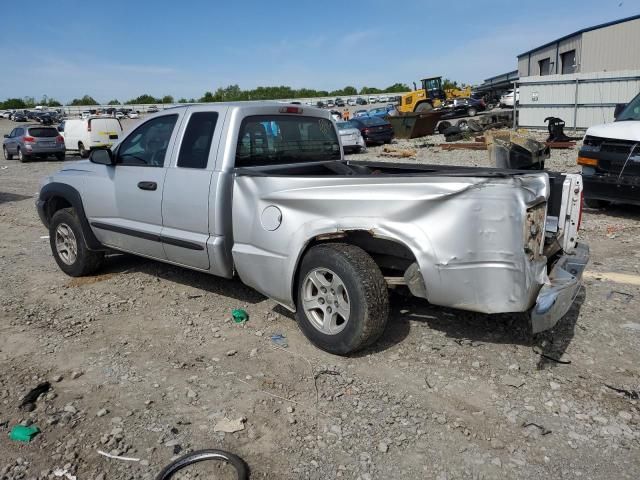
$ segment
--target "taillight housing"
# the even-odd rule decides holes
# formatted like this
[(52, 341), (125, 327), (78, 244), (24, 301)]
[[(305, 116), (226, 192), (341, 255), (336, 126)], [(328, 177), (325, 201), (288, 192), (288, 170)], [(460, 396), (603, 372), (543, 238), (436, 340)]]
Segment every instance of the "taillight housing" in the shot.
[(24, 136), (23, 138), (23, 142), (26, 143), (35, 143), (35, 138), (31, 136)]
[(303, 113), (303, 109), (299, 107), (289, 106), (285, 107), (283, 107), (279, 109), (280, 114), (281, 113), (296, 114), (301, 114)]
[(64, 137), (60, 135), (59, 134), (56, 138), (56, 143), (64, 143)]

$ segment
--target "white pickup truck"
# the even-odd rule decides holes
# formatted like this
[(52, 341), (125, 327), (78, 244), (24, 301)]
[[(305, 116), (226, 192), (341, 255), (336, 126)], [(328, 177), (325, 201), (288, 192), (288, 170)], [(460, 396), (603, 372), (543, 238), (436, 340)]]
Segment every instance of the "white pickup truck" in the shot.
[(264, 102), (178, 107), (148, 117), (109, 150), (92, 150), (90, 160), (70, 163), (44, 181), (37, 202), (38, 213), (49, 231), (52, 254), (62, 270), (71, 276), (90, 275), (103, 263), (105, 251), (113, 250), (127, 252), (228, 278), (235, 277), (294, 312), (303, 333), (318, 347), (337, 354), (347, 354), (372, 344), (383, 333), (389, 312), (388, 288), (408, 288), (412, 294), (439, 305), (486, 313), (529, 312), (534, 333), (552, 327), (567, 312), (575, 297), (588, 257), (588, 246), (577, 242), (582, 188), (580, 175), (478, 168), (346, 161), (330, 113), (315, 108)]

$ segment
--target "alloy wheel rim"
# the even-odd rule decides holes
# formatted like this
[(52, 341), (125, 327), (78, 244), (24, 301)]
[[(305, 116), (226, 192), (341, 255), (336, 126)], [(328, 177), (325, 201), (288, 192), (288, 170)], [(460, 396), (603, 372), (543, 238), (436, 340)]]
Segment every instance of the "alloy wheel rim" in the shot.
[(76, 238), (71, 228), (66, 224), (62, 223), (57, 226), (55, 233), (55, 243), (57, 252), (60, 259), (67, 265), (72, 265), (76, 262), (77, 256), (77, 243)]
[(334, 272), (326, 268), (315, 268), (308, 273), (303, 280), (302, 297), (302, 305), (306, 315), (312, 325), (320, 332), (327, 335), (336, 335), (345, 329), (349, 321), (350, 313), (350, 299), (345, 285), (342, 279)]

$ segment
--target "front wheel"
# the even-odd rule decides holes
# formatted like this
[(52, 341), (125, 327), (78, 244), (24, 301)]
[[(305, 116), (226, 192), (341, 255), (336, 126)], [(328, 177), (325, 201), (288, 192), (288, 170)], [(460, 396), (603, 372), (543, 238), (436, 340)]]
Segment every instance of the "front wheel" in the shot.
[(297, 321), (304, 335), (318, 348), (337, 355), (345, 355), (369, 346), (377, 340), (383, 332), (389, 315), (388, 291), (383, 275), (373, 259), (363, 250), (356, 246), (339, 243), (328, 243), (312, 247), (303, 258), (297, 278)]
[(51, 249), (58, 266), (69, 276), (78, 277), (88, 275), (96, 271), (102, 264), (104, 257), (104, 252), (91, 251), (87, 248), (83, 231), (75, 209), (71, 208), (67, 208), (56, 211), (50, 222), (49, 236)]
[(433, 106), (429, 103), (427, 102), (423, 102), (416, 106), (415, 110), (414, 111), (418, 113), (428, 112), (433, 110)]

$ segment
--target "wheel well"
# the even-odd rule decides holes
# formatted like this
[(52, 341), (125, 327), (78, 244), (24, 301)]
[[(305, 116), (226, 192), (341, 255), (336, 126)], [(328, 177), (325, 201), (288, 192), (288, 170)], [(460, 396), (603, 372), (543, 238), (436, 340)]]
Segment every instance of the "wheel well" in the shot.
[(292, 296), (295, 305), (297, 301), (298, 281), (298, 272), (303, 258), (309, 249), (319, 244), (336, 242), (350, 244), (360, 247), (371, 256), (382, 272), (384, 276), (402, 276), (409, 266), (416, 261), (414, 254), (407, 246), (400, 242), (375, 236), (372, 232), (365, 230), (351, 230), (324, 235), (320, 235), (311, 239), (307, 244), (298, 259), (294, 275)]
[(54, 214), (59, 210), (72, 207), (72, 205), (66, 198), (59, 196), (55, 196), (47, 200), (45, 210), (48, 221), (50, 221)]

